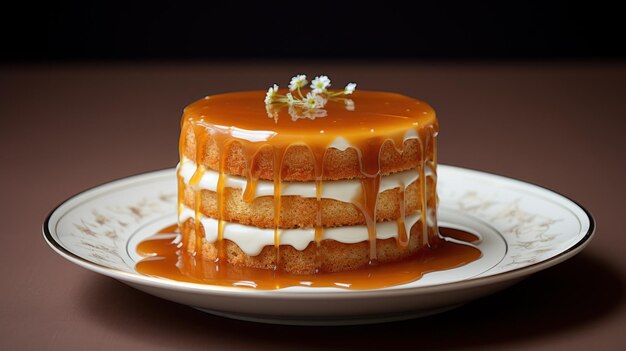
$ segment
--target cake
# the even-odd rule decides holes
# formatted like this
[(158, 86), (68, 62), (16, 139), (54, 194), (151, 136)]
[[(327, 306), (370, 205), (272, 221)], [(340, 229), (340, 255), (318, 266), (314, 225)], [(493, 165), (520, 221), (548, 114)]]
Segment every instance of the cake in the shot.
[(208, 96), (187, 106), (182, 115), (178, 171), (178, 218), (183, 250), (207, 260), (217, 260), (235, 266), (284, 271), (291, 274), (307, 274), (353, 270), (363, 266), (398, 261), (437, 243), (436, 144), (438, 125), (433, 109), (422, 101), (395, 93), (354, 90), (354, 85), (336, 91), (327, 89), (329, 83), (315, 85), (322, 77), (316, 78), (311, 90), (303, 90), (306, 79), (300, 75), (300, 85), (289, 90), (282, 90), (275, 86), (268, 91), (245, 91)]

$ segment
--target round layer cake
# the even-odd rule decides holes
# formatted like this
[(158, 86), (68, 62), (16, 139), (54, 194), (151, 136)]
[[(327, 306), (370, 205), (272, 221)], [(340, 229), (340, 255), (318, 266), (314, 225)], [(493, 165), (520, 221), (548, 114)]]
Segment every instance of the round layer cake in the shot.
[(346, 96), (327, 91), (323, 104), (307, 108), (286, 103), (265, 104), (266, 91), (251, 91), (208, 96), (190, 105), (184, 110), (180, 142), (179, 187), (179, 223), (183, 238), (183, 249), (207, 260), (220, 260), (236, 266), (283, 270), (294, 275), (351, 270), (366, 265), (401, 260), (437, 242), (436, 152), (437, 119), (431, 107), (422, 101), (394, 93), (362, 91)]

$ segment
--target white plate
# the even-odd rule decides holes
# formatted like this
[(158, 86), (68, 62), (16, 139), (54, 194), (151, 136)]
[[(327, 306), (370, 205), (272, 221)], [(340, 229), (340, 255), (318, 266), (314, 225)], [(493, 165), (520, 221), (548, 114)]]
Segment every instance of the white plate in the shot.
[(141, 258), (134, 252), (138, 242), (162, 228), (176, 222), (176, 182), (174, 169), (151, 172), (114, 181), (83, 192), (67, 200), (51, 212), (43, 226), (44, 238), (55, 251), (70, 261), (95, 272), (112, 277), (147, 293), (223, 316), (254, 321), (290, 324), (360, 324), (405, 319), (443, 311), (510, 286), (528, 275), (568, 259), (583, 249), (593, 235), (595, 224), (590, 214), (574, 202), (547, 189), (501, 176), (441, 164), (438, 168), (438, 188), (440, 200), (439, 217), (441, 225), (461, 229), (481, 235), (483, 239), (479, 246), (484, 255), (480, 259), (460, 268), (431, 273), (414, 282), (384, 289), (366, 290), (296, 287), (270, 291), (263, 291), (187, 283), (145, 276), (135, 272), (134, 265)]

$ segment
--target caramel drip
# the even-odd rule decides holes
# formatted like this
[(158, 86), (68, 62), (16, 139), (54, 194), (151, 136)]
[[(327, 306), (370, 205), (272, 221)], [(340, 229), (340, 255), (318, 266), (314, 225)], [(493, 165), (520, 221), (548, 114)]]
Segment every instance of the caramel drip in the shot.
[(315, 254), (316, 266), (316, 271), (319, 272), (322, 267), (322, 251), (321, 244), (324, 234), (324, 229), (322, 223), (322, 193), (323, 187), (324, 165), (326, 161), (327, 148), (311, 146), (307, 145), (315, 161), (315, 170), (314, 168), (315, 175), (316, 197), (316, 216), (314, 237), (316, 248)]
[(281, 176), (283, 165), (283, 158), (285, 149), (276, 146), (274, 149), (274, 162), (273, 160), (274, 178), (273, 211), (274, 216), (273, 220), (274, 228), (274, 237), (275, 261), (274, 270), (278, 270), (280, 254), (280, 226), (281, 204)]
[[(433, 126), (429, 126), (428, 129), (430, 152), (427, 152), (428, 164), (431, 170), (430, 181), (428, 185), (429, 192), (428, 197), (431, 206), (427, 206), (432, 222), (431, 224), (436, 232), (438, 229), (438, 223), (436, 214), (438, 206), (438, 199), (436, 187), (437, 185), (437, 129)], [(438, 231), (436, 234), (439, 235)]]
[(195, 158), (195, 162), (197, 166), (196, 170), (189, 182), (194, 194), (194, 210), (195, 214), (194, 218), (195, 232), (195, 255), (202, 255), (202, 248), (204, 232), (204, 228), (202, 226), (200, 221), (202, 214), (201, 210), (202, 200), (202, 192), (199, 186), (200, 182), (206, 171), (206, 168), (202, 161), (202, 157), (207, 146), (208, 136), (204, 129), (199, 124), (192, 124), (195, 143), (196, 143)]
[[(194, 221), (196, 237), (195, 240), (195, 254), (201, 254), (202, 252), (203, 237), (204, 229), (201, 223), (202, 196), (201, 189), (197, 188), (193, 190), (194, 192)], [(192, 187), (197, 187), (199, 182), (201, 178), (205, 171), (204, 166), (200, 166), (192, 177), (190, 183)], [(198, 180), (198, 182), (194, 182), (194, 180)]]
[[(158, 234), (143, 241), (137, 246), (137, 252), (146, 257), (135, 265), (136, 270), (142, 274), (180, 281), (221, 286), (247, 288), (262, 290), (273, 290), (295, 286), (318, 287), (330, 287), (359, 290), (366, 289), (378, 289), (412, 282), (420, 278), (426, 273), (459, 267), (476, 260), (482, 256), (480, 250), (470, 244), (465, 244), (442, 240), (437, 249), (423, 248), (415, 254), (404, 260), (391, 263), (365, 266), (356, 270), (333, 273), (322, 273), (307, 275), (292, 275), (284, 272), (235, 266), (223, 261), (208, 261), (191, 255), (178, 244), (178, 227), (174, 225), (163, 229)], [(475, 235), (455, 229), (442, 228), (443, 233), (460, 241), (475, 242), (479, 239)]]
[(254, 176), (251, 171), (252, 170), (248, 170), (246, 173), (246, 186), (245, 190), (243, 194), (243, 198), (246, 203), (250, 203), (254, 201), (257, 185), (258, 181), (258, 177)]
[(254, 201), (258, 180), (258, 175), (256, 171), (256, 156), (261, 149), (267, 145), (257, 146), (252, 143), (248, 142), (244, 144), (245, 157), (246, 165), (246, 187), (243, 193), (243, 198), (245, 202), (250, 203)]
[[(177, 192), (178, 197), (177, 214), (177, 218), (180, 218), (182, 212), (184, 207), (184, 193), (185, 185), (184, 180), (181, 174), (180, 173), (180, 165), (177, 171), (177, 184), (178, 194)], [(182, 167), (182, 163), (181, 161), (181, 165)], [(183, 223), (178, 223), (181, 224)]]
[(368, 238), (370, 246), (369, 260), (370, 264), (375, 264), (377, 259), (376, 240), (377, 233), (376, 228), (376, 213), (378, 192), (380, 185), (380, 175), (366, 178), (361, 180), (362, 194), (362, 202), (358, 203), (357, 208), (359, 208), (364, 215), (368, 232)]
[(316, 248), (316, 271), (320, 271), (322, 263), (322, 252), (321, 243), (323, 239), (324, 233), (324, 229), (322, 223), (322, 205), (321, 198), (323, 182), (319, 177), (316, 181), (316, 217), (314, 237)]
[[(275, 257), (274, 270), (279, 269), (280, 247), (280, 225), (281, 205), (282, 171), (282, 160), (285, 152), (279, 148), (273, 148), (270, 144), (262, 143), (253, 143), (245, 141), (239, 141), (243, 143), (246, 163), (246, 186), (242, 195), (245, 202), (250, 203), (254, 202), (258, 178), (255, 169), (256, 157), (260, 150), (266, 147), (272, 148), (274, 156), (273, 165), (274, 173), (273, 180), (274, 184), (273, 205), (273, 218), (274, 240)], [(219, 237), (220, 245), (222, 245), (223, 237)], [(218, 189), (218, 196), (220, 196), (219, 191)]]
[[(177, 170), (176, 174), (177, 178), (177, 192), (178, 197), (177, 208), (177, 218), (180, 218), (184, 205), (183, 203), (184, 195), (184, 186), (185, 188), (184, 180), (181, 174), (181, 170), (185, 159), (184, 152), (186, 144), (186, 140), (189, 124), (182, 122), (181, 125), (181, 132), (179, 142), (179, 157), (180, 163)], [(179, 225), (183, 225), (180, 222)]]
[[(224, 218), (225, 206), (224, 202), (225, 196), (224, 196), (226, 177), (225, 170), (224, 172), (226, 161), (225, 153), (221, 152), (219, 162), (218, 180), (216, 189), (217, 207), (217, 220), (218, 224), (217, 229), (217, 249), (216, 260), (224, 260), (226, 253), (225, 254), (223, 239), (225, 222)], [(228, 139), (223, 142), (223, 149), (227, 150), (234, 139)]]
[(430, 247), (430, 242), (428, 236), (427, 206), (427, 196), (426, 192), (427, 184), (425, 168), (426, 165), (425, 160), (425, 152), (426, 154), (425, 145), (425, 141), (423, 135), (418, 138), (420, 149), (420, 153), (421, 155), (420, 160), (417, 166), (418, 178), (418, 182), (420, 206), (420, 219), (422, 238), (422, 244)]
[(398, 188), (399, 194), (399, 205), (400, 215), (397, 220), (398, 232), (398, 245), (404, 248), (408, 247), (409, 239), (407, 233), (405, 221), (406, 214), (405, 203), (405, 184), (401, 182), (399, 190)]
[(370, 264), (375, 264), (377, 259), (376, 241), (377, 237), (376, 228), (376, 224), (377, 200), (379, 192), (381, 179), (380, 160), (380, 152), (385, 139), (379, 137), (366, 139), (362, 144), (358, 146), (361, 176), (362, 175), (361, 181), (361, 196), (353, 202), (363, 215), (366, 223), (370, 248), (369, 253), (369, 260)]

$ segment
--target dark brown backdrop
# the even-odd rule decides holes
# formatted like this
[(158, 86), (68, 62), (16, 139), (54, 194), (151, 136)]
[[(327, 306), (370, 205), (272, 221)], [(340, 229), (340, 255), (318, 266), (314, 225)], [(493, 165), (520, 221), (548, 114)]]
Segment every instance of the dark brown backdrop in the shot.
[[(410, 348), (541, 349), (615, 349), (626, 347), (624, 294), (626, 277), (626, 237), (623, 232), (623, 215), (626, 114), (626, 64), (603, 62), (499, 63), (447, 63), (391, 62), (381, 63), (298, 63), (282, 62), (202, 63), (79, 65), (36, 65), (0, 66), (0, 176), (2, 237), (0, 308), (0, 349), (74, 349), (87, 346), (104, 349), (259, 349), (385, 349), (404, 345)], [(79, 268), (57, 256), (43, 241), (40, 231), (41, 221), (56, 204), (80, 190), (115, 178), (176, 165), (179, 118), (184, 105), (208, 93), (261, 88), (300, 72), (329, 75), (337, 82), (357, 81), (360, 88), (398, 91), (430, 102), (437, 109), (441, 124), (440, 162), (493, 172), (537, 183), (569, 196), (588, 208), (598, 220), (597, 236), (584, 252), (567, 262), (540, 273), (503, 292), (441, 315), (416, 320), (373, 326), (324, 328), (284, 327), (246, 323), (215, 317), (143, 294), (113, 280)]]
[(35, 5), (31, 2), (9, 1), (4, 5), (0, 14), (0, 40), (3, 44), (0, 61), (39, 60), (78, 60), (238, 58), (347, 58), (416, 58), (427, 59), (621, 57), (626, 57), (626, 47), (622, 44), (626, 26), (622, 13), (614, 2), (604, 1), (478, 1), (378, 1), (368, 7), (359, 1), (306, 2), (292, 1), (250, 2), (244, 7), (240, 2), (183, 0), (171, 1), (98, 1), (59, 0)]

